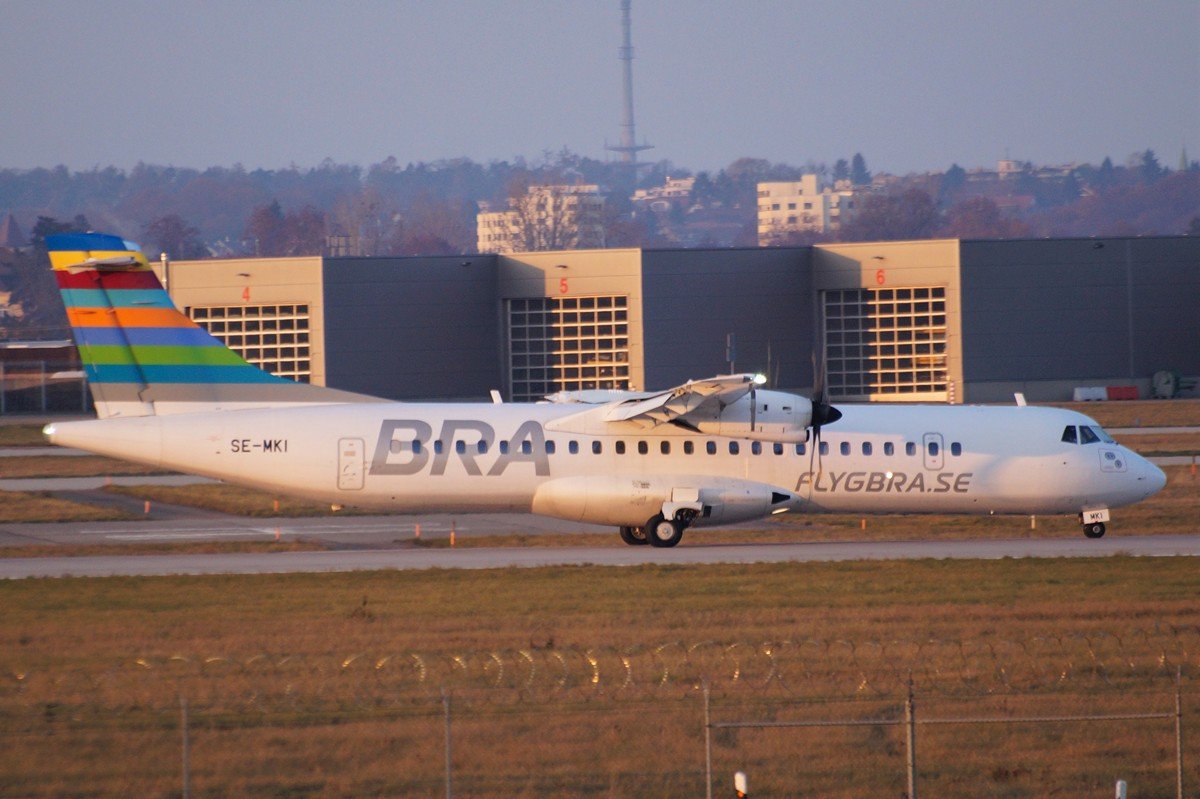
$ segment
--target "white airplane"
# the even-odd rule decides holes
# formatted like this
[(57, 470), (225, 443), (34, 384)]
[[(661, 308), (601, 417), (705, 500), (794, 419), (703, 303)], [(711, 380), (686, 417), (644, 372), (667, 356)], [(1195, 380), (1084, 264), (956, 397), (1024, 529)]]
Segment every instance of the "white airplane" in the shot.
[(1102, 537), (1112, 508), (1138, 502), (1165, 486), (1163, 471), (1113, 440), (1088, 416), (1062, 409), (1029, 407), (866, 405), (834, 409), (818, 389), (813, 398), (762, 389), (760, 377), (738, 374), (695, 381), (661, 392), (570, 392), (533, 404), (447, 404), (401, 403), (279, 379), (244, 361), (175, 308), (137, 246), (113, 236), (90, 233), (47, 237), (47, 244), (97, 408), (98, 420), (51, 423), (43, 432), (55, 444), (329, 503), (406, 512), (528, 512), (575, 521), (615, 525), (625, 543), (674, 547), (686, 528), (746, 521), (791, 510), (866, 513), (1077, 514), (1087, 536)]

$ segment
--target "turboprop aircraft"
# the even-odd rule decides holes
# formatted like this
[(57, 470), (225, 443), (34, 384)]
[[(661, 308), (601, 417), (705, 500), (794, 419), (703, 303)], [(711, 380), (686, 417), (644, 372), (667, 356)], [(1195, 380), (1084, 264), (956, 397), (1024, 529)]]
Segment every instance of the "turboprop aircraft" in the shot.
[(1077, 514), (1087, 536), (1102, 537), (1112, 508), (1143, 500), (1165, 486), (1164, 472), (1114, 441), (1088, 416), (1062, 409), (1029, 407), (867, 405), (833, 408), (818, 387), (812, 398), (764, 389), (760, 376), (737, 374), (697, 380), (660, 392), (571, 391), (534, 404), (471, 403), (465, 404), (400, 403), (281, 379), (249, 364), (177, 310), (137, 246), (112, 235), (90, 233), (47, 236), (47, 245), (95, 403), (98, 420), (51, 423), (43, 431), (52, 443), (329, 503), (407, 512), (528, 512), (575, 521), (615, 525), (628, 545), (676, 546), (686, 528), (740, 522), (792, 510), (866, 513)]

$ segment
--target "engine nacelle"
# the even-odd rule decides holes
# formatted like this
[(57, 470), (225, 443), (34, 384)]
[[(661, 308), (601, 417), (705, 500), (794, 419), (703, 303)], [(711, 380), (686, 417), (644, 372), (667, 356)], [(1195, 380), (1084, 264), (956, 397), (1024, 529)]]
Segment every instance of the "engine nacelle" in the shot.
[(569, 477), (551, 480), (539, 486), (533, 498), (532, 511), (537, 514), (580, 522), (621, 526), (640, 526), (664, 510), (664, 506), (692, 506), (694, 502), (701, 506), (693, 524), (700, 525), (728, 524), (760, 518), (782, 507), (789, 507), (797, 501), (796, 497), (763, 483), (715, 476), (696, 476), (626, 477), (605, 475)]
[(706, 434), (765, 441), (791, 443), (801, 443), (807, 440), (812, 414), (812, 403), (808, 398), (784, 392), (757, 390), (724, 407), (712, 420), (689, 419), (701, 432)]

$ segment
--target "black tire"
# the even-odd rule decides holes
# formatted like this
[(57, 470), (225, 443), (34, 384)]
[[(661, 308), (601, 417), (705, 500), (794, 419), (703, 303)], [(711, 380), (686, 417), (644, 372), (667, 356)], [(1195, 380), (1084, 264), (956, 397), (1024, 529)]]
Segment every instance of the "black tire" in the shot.
[(633, 546), (643, 545), (647, 545), (649, 542), (645, 534), (644, 528), (636, 527), (620, 526), (619, 531), (621, 539), (625, 544)]
[(1085, 536), (1091, 539), (1097, 539), (1101, 538), (1105, 535), (1106, 529), (1105, 524), (1100, 522), (1084, 525), (1084, 532)]
[(645, 529), (646, 536), (652, 546), (660, 548), (668, 548), (676, 546), (682, 538), (684, 526), (679, 520), (667, 520), (661, 515), (656, 515), (647, 522)]

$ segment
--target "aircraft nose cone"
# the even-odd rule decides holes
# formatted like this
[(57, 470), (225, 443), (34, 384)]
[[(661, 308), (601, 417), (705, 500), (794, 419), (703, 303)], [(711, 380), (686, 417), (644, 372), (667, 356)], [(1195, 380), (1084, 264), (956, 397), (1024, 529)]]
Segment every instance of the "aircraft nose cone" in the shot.
[(1146, 460), (1145, 467), (1145, 478), (1148, 490), (1147, 497), (1156, 493), (1165, 487), (1167, 479), (1164, 471), (1154, 464)]

